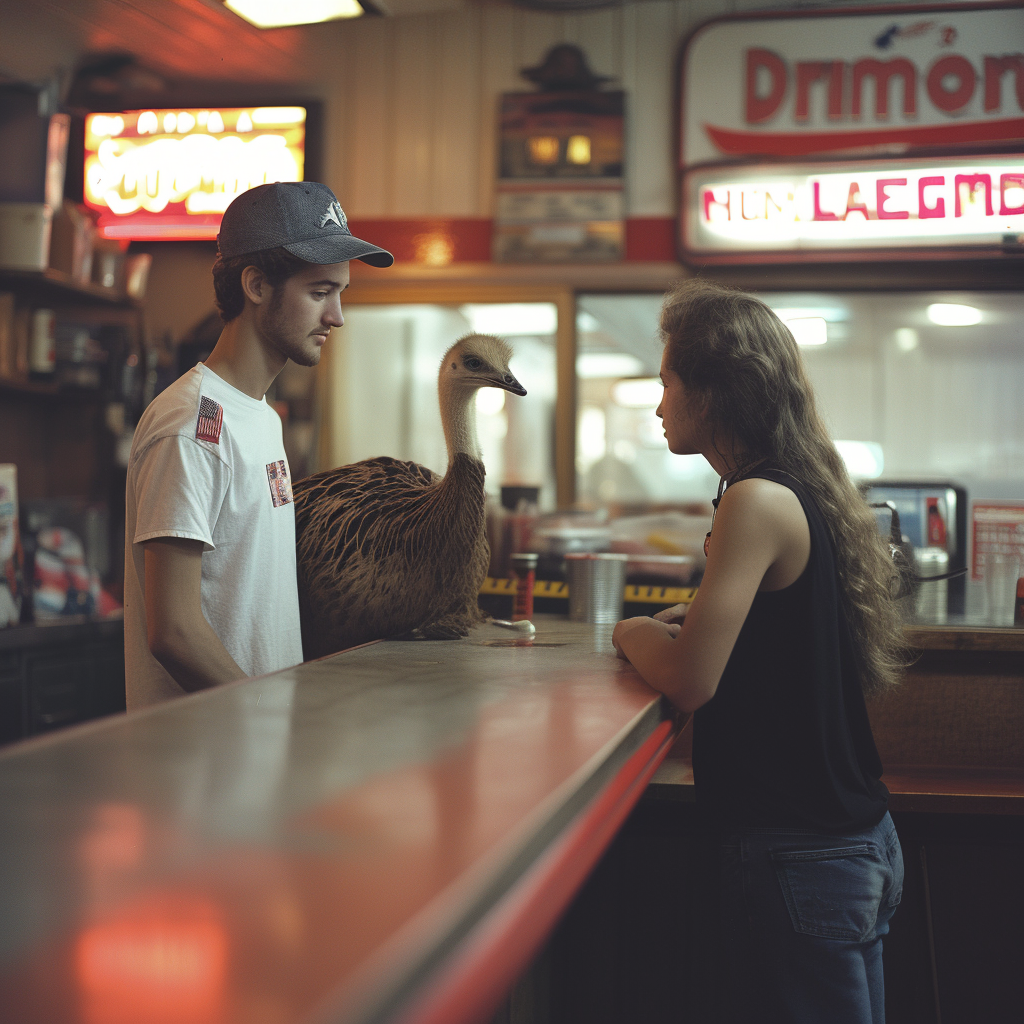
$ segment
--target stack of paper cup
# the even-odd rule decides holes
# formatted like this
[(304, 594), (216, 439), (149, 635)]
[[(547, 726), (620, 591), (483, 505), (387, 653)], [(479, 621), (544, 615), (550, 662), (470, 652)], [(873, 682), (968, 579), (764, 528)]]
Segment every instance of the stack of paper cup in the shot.
[(621, 554), (599, 553), (571, 553), (566, 555), (566, 570), (569, 593), (569, 618), (574, 621), (597, 623), (613, 623), (622, 618), (627, 562), (627, 555)]

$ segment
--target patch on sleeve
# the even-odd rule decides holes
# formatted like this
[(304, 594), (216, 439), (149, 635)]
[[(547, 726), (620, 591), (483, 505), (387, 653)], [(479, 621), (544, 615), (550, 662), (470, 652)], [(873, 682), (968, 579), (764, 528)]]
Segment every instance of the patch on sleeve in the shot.
[(293, 498), (288, 467), (284, 459), (266, 465), (272, 500), (275, 508), (292, 502)]
[(201, 396), (200, 406), (195, 435), (196, 439), (218, 444), (221, 432), (223, 419), (223, 407), (206, 396)]

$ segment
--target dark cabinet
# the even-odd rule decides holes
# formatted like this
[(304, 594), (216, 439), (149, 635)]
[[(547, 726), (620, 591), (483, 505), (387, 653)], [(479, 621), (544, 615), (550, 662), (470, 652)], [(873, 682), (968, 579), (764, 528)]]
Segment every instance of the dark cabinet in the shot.
[(118, 620), (13, 628), (0, 633), (0, 743), (6, 743), (125, 710), (123, 623)]

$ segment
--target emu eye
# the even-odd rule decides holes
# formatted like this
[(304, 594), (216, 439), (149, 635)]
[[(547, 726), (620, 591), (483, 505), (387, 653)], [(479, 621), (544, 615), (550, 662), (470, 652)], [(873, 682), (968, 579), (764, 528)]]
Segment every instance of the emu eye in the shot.
[(470, 356), (465, 359), (464, 363), (466, 368), (472, 370), (476, 370), (480, 369), (482, 365), (482, 361), (475, 357)]

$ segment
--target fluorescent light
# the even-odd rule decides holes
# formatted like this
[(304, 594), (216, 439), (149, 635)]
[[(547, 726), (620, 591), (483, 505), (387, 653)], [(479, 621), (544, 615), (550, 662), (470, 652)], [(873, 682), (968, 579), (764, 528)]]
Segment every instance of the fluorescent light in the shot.
[(612, 398), (617, 405), (627, 408), (645, 408), (654, 409), (659, 405), (663, 394), (663, 386), (659, 378), (631, 378), (617, 381), (612, 388)]
[(787, 319), (783, 321), (789, 329), (798, 345), (804, 347), (826, 345), (828, 338), (826, 320), (822, 317), (808, 317), (804, 316)]
[(577, 330), (586, 333), (592, 333), (600, 330), (600, 323), (593, 315), (584, 310), (580, 310), (577, 314)]
[(932, 323), (942, 326), (969, 326), (977, 324), (982, 320), (981, 310), (969, 305), (949, 303), (932, 303), (927, 308), (927, 316)]
[(224, 0), (225, 6), (258, 28), (270, 28), (317, 23), (344, 18), (359, 17), (365, 12), (356, 0)]
[(467, 304), (460, 307), (460, 311), (470, 323), (473, 332), (502, 336), (533, 335), (545, 336), (555, 334), (557, 327), (557, 307), (552, 303), (513, 303), (509, 304)]
[(862, 479), (877, 479), (882, 475), (884, 468), (884, 455), (881, 445), (871, 442), (836, 440), (834, 444), (844, 462), (851, 477)]
[(505, 392), (501, 389), (490, 387), (485, 387), (477, 390), (476, 401), (476, 411), (484, 415), (495, 415), (503, 409), (505, 402)]
[(577, 377), (584, 379), (592, 379), (636, 376), (644, 370), (644, 364), (636, 357), (626, 353), (606, 352), (587, 352), (578, 355), (576, 363)]
[(898, 350), (902, 352), (910, 352), (917, 348), (919, 341), (918, 331), (910, 327), (902, 327), (895, 330), (895, 339)]

